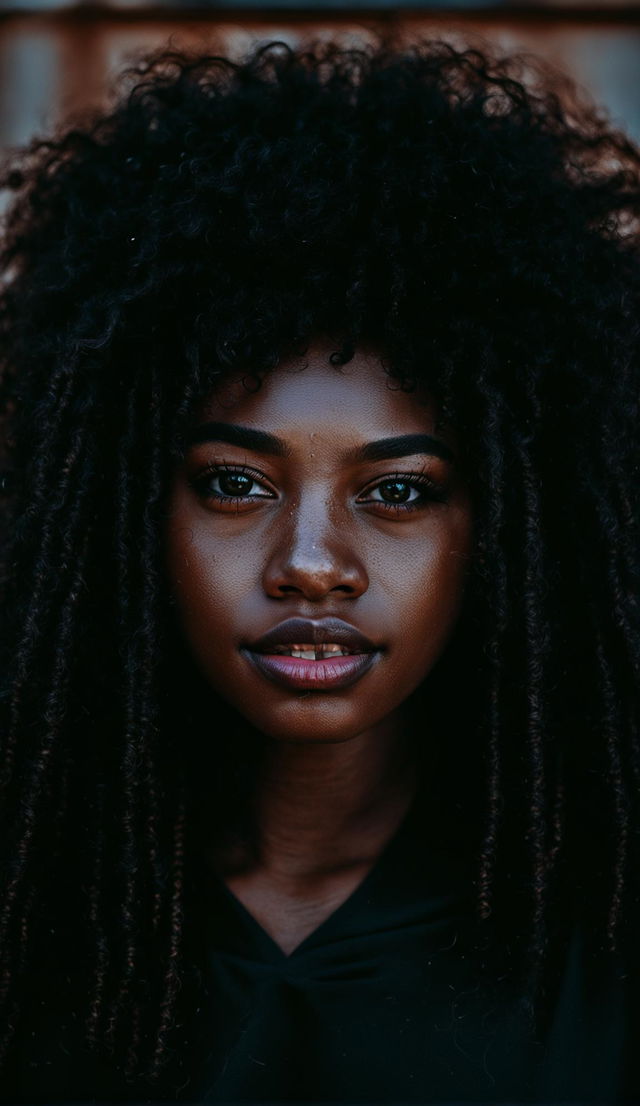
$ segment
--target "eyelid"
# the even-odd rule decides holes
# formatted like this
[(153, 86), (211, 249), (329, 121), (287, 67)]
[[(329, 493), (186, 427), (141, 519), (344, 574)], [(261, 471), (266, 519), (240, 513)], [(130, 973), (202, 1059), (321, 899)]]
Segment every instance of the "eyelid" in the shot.
[[(238, 462), (212, 461), (199, 467), (195, 474), (189, 479), (189, 483), (197, 489), (197, 485), (208, 476), (214, 477), (220, 474), (228, 473), (244, 475), (256, 483), (266, 488), (270, 498), (274, 498), (274, 494), (268, 486), (264, 475), (258, 473), (249, 466)], [(260, 498), (267, 498), (267, 496), (260, 496)]]
[(392, 480), (417, 479), (421, 479), (431, 482), (435, 484), (440, 482), (435, 476), (430, 473), (430, 468), (429, 464), (425, 462), (423, 464), (403, 469), (395, 469), (391, 471), (387, 470), (371, 478), (368, 487), (374, 487), (381, 482)]
[[(268, 479), (264, 474), (257, 471), (247, 464), (235, 461), (216, 460), (208, 462), (198, 467), (193, 477), (190, 478), (192, 482), (207, 474), (216, 474), (221, 471), (226, 472), (237, 472), (250, 477), (258, 483), (269, 483)], [(430, 475), (428, 471), (429, 466), (425, 463), (419, 469), (385, 472), (373, 478), (363, 493), (386, 481), (415, 479), (419, 478), (435, 486), (443, 486), (447, 482)]]
[[(189, 482), (199, 496), (223, 502), (249, 502), (253, 500), (278, 498), (265, 484), (266, 478), (245, 464), (211, 461), (199, 469)], [(418, 471), (409, 472), (399, 471), (379, 475), (361, 492), (357, 502), (382, 504), (391, 510), (395, 505), (399, 510), (403, 508), (408, 511), (418, 506), (420, 498), (400, 505), (389, 504), (383, 500), (360, 498), (369, 496), (386, 483), (398, 482), (405, 483), (415, 491), (423, 491), (422, 499), (447, 503), (450, 497), (449, 482), (437, 480), (427, 474), (425, 465)], [(267, 495), (254, 492), (244, 496), (235, 496), (224, 493), (211, 493), (207, 496), (200, 486), (209, 477), (216, 478), (225, 473), (245, 475), (249, 480), (266, 490)]]

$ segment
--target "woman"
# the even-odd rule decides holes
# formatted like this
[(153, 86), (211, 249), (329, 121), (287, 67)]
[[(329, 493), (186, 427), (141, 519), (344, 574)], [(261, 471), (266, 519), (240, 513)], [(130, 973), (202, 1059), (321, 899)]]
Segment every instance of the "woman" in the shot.
[(164, 53), (139, 66), (132, 89), (109, 114), (32, 147), (5, 170), (16, 196), (4, 234), (2, 312), (7, 519), (3, 778), (2, 1039), (4, 1101), (369, 1102), (634, 1102), (640, 1093), (634, 1050), (638, 991), (633, 934), (638, 902), (638, 259), (639, 151), (595, 112), (518, 80), (518, 64), (438, 43), (346, 51), (330, 45), (297, 52), (273, 42), (242, 61)]

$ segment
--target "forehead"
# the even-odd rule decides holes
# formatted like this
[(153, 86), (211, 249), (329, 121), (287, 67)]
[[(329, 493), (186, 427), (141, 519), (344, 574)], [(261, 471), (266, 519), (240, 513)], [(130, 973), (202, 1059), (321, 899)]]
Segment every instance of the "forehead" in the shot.
[(327, 432), (336, 437), (357, 439), (401, 431), (405, 433), (433, 428), (435, 418), (435, 407), (425, 388), (409, 393), (401, 391), (398, 381), (386, 374), (379, 354), (369, 350), (358, 350), (346, 365), (334, 366), (329, 360), (333, 346), (315, 347), (302, 357), (289, 359), (266, 374), (259, 389), (249, 391), (247, 373), (237, 372), (221, 381), (203, 403), (198, 413), (203, 418), (259, 427), (294, 438)]

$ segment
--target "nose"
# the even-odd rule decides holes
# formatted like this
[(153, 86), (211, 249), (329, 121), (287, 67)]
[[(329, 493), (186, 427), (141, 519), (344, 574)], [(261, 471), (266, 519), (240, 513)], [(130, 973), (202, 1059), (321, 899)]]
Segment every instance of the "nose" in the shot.
[(312, 601), (318, 601), (331, 592), (342, 592), (355, 599), (367, 590), (369, 581), (365, 566), (357, 551), (356, 537), (346, 517), (338, 518), (335, 504), (319, 493), (310, 493), (291, 507), (287, 520), (279, 519), (273, 547), (269, 551), (262, 583), (267, 595), (277, 597), (297, 592)]

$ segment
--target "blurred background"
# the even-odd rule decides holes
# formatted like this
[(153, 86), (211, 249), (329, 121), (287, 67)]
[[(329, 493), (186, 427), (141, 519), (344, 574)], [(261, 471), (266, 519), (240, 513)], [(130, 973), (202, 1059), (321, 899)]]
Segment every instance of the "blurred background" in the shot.
[(283, 0), (277, 6), (267, 0), (110, 0), (98, 3), (79, 0), (0, 0), (0, 148), (21, 144), (34, 135), (44, 133), (68, 114), (105, 103), (117, 73), (136, 55), (169, 42), (242, 56), (254, 43), (277, 39), (295, 44), (313, 37), (335, 37), (353, 46), (377, 31), (392, 28), (404, 38), (431, 34), (458, 39), (460, 34), (478, 35), (506, 51), (524, 49), (539, 54), (573, 77), (633, 139), (640, 141), (640, 0), (406, 0), (402, 6), (390, 0)]

